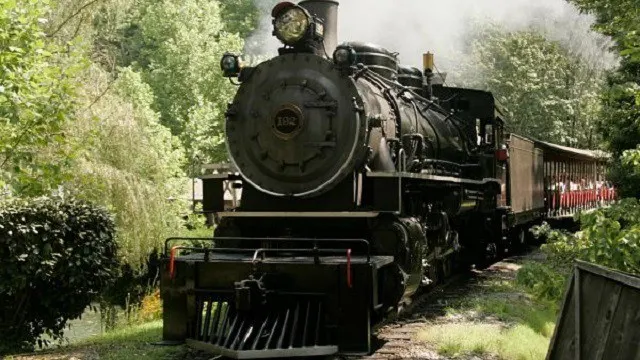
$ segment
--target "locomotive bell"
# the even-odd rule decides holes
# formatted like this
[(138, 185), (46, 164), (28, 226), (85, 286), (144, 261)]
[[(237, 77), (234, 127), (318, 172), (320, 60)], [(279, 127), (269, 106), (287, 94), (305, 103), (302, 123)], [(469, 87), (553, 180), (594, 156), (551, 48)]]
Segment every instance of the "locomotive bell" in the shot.
[(432, 53), (428, 52), (424, 54), (423, 55), (423, 67), (425, 72), (429, 71), (433, 71), (434, 67), (434, 56)]
[(434, 72), (433, 71), (435, 66), (433, 53), (428, 52), (423, 55), (423, 59), (424, 75), (426, 95), (427, 99), (431, 99), (433, 95), (432, 81)]

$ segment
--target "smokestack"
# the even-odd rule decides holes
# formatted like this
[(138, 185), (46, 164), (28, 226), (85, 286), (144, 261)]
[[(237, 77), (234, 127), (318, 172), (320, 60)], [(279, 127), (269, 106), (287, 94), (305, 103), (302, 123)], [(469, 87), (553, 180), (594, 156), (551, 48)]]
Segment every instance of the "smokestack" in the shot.
[(324, 44), (325, 50), (328, 56), (331, 57), (338, 44), (337, 32), (338, 22), (338, 10), (339, 2), (335, 0), (307, 0), (299, 2), (299, 5), (306, 9), (314, 16), (321, 19), (324, 23)]

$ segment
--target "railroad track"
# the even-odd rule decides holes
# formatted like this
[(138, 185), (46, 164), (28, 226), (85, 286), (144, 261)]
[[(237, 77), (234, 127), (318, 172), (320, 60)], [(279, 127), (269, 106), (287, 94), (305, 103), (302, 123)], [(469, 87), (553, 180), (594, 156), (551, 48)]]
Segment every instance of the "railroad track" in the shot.
[(502, 259), (485, 270), (473, 270), (457, 274), (453, 276), (445, 282), (421, 294), (396, 317), (384, 321), (373, 329), (379, 347), (373, 354), (366, 356), (345, 356), (338, 358), (344, 360), (365, 360), (414, 359), (433, 360), (446, 359), (433, 350), (416, 341), (416, 336), (425, 326), (426, 322), (433, 320), (446, 314), (446, 309), (471, 292), (481, 291), (481, 282), (494, 272), (494, 268), (504, 263), (520, 262), (522, 259), (529, 258), (532, 253), (531, 249), (525, 253)]
[(445, 314), (446, 308), (473, 288), (472, 284), (476, 282), (478, 276), (476, 272), (466, 272), (455, 275), (443, 283), (421, 294), (394, 319), (386, 320), (374, 328), (379, 347), (372, 355), (356, 357), (345, 357), (344, 360), (370, 360), (404, 358), (439, 359), (438, 355), (426, 348), (422, 348), (414, 342), (418, 332), (425, 327), (425, 322)]

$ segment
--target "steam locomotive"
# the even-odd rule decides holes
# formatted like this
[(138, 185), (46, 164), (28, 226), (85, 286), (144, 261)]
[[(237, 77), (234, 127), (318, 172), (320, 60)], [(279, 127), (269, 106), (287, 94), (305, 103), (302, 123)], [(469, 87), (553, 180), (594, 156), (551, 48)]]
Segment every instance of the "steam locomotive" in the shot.
[[(490, 92), (443, 86), (443, 75), (434, 72), (433, 54), (424, 54), (422, 70), (399, 64), (397, 54), (375, 45), (357, 42), (337, 43), (338, 2), (333, 0), (309, 0), (298, 3), (283, 2), (272, 10), (274, 34), (283, 44), (277, 56), (254, 67), (242, 66), (239, 56), (227, 53), (220, 62), (224, 76), (239, 81), (238, 92), (226, 111), (226, 146), (237, 173), (203, 176), (203, 211), (217, 213), (220, 219), (213, 238), (215, 245), (195, 248), (170, 244), (178, 239), (168, 239), (166, 266), (161, 282), (164, 308), (164, 341), (185, 341), (195, 347), (233, 358), (273, 358), (343, 354), (366, 354), (372, 350), (371, 333), (372, 325), (394, 314), (420, 290), (430, 288), (458, 269), (486, 266), (510, 248), (523, 243), (525, 226), (540, 218), (543, 205), (538, 195), (517, 217), (507, 202), (509, 157), (503, 118)], [(242, 203), (237, 209), (224, 209), (223, 188), (225, 181), (242, 188)], [(537, 184), (528, 188), (529, 194), (543, 194)], [(527, 177), (541, 179), (542, 174), (530, 172)], [(539, 158), (531, 151), (531, 165)]]

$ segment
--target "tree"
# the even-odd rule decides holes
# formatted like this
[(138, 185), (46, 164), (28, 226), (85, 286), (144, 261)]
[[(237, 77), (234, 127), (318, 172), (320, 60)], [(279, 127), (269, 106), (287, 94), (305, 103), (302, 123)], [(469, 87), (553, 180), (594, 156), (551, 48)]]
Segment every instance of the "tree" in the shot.
[(612, 37), (616, 42), (616, 46), (623, 58), (622, 70), (630, 75), (635, 76), (637, 80), (640, 75), (640, 5), (637, 0), (568, 0), (584, 11), (594, 14), (596, 17), (595, 29), (604, 34)]
[(136, 270), (144, 269), (150, 253), (161, 248), (164, 240), (177, 232), (181, 224), (181, 217), (188, 209), (183, 199), (184, 184), (188, 184), (181, 168), (184, 164), (184, 151), (178, 139), (171, 134), (169, 129), (160, 124), (159, 114), (151, 109), (153, 94), (149, 86), (143, 82), (141, 75), (130, 68), (121, 68), (116, 79), (94, 64), (83, 75), (85, 83), (81, 90), (84, 95), (82, 102), (86, 110), (77, 120), (69, 131), (77, 141), (82, 141), (81, 152), (74, 168), (76, 175), (65, 185), (75, 196), (106, 206), (114, 213), (117, 230), (116, 238), (121, 249), (122, 262)]
[(640, 5), (637, 0), (570, 0), (584, 11), (594, 14), (596, 18), (595, 29), (606, 35), (611, 36), (616, 43), (615, 47), (622, 59), (620, 68), (608, 78), (608, 89), (602, 98), (603, 103), (602, 120), (599, 127), (608, 149), (612, 153), (611, 178), (616, 184), (622, 196), (632, 196), (640, 198), (640, 174), (623, 159), (631, 157), (632, 152), (637, 152), (640, 143)]
[(219, 60), (226, 51), (240, 52), (243, 44), (242, 38), (252, 31), (258, 16), (251, 0), (210, 1), (206, 0), (134, 0), (57, 0), (48, 6), (47, 0), (13, 1), (0, 1), (0, 192), (6, 193), (5, 185), (11, 186), (13, 195), (21, 198), (61, 190), (83, 200), (105, 206), (114, 216), (122, 274), (117, 283), (121, 294), (128, 295), (135, 301), (140, 284), (149, 285), (155, 275), (153, 266), (145, 267), (166, 238), (183, 232), (184, 217), (189, 211), (185, 200), (187, 159), (199, 157), (201, 161), (224, 160), (222, 128), (225, 107), (236, 89), (219, 74)]
[(222, 19), (224, 20), (226, 32), (237, 34), (243, 39), (249, 36), (251, 33), (258, 25), (261, 13), (253, 0), (226, 0), (221, 2), (222, 12)]
[[(243, 29), (256, 21), (256, 14), (251, 12), (250, 2), (237, 0), (222, 7), (218, 1), (198, 0), (179, 1), (171, 0), (161, 1), (140, 1), (133, 5), (127, 23), (120, 26), (120, 37), (117, 42), (118, 65), (129, 66), (141, 73), (145, 82), (150, 85), (154, 95), (153, 109), (160, 114), (161, 123), (171, 129), (172, 133), (180, 138), (186, 149), (188, 159), (210, 162), (226, 159), (223, 143), (224, 112), (236, 88), (220, 75), (219, 62), (225, 52), (241, 53), (243, 41), (238, 33), (247, 34), (250, 29)], [(221, 17), (225, 14), (233, 14), (232, 23), (225, 23)], [(249, 14), (234, 8), (235, 12), (230, 11), (233, 4), (241, 5)]]
[(508, 113), (507, 130), (540, 139), (578, 147), (592, 147), (597, 145), (595, 127), (600, 108), (598, 97), (602, 84), (602, 70), (594, 69), (578, 56), (572, 54), (557, 42), (547, 40), (543, 35), (534, 29), (511, 32), (497, 26), (486, 26), (479, 29), (469, 45), (468, 54), (462, 57), (468, 60), (458, 69), (454, 80), (464, 85), (493, 92), (498, 102)]
[(46, 41), (42, 26), (46, 24), (45, 16), (48, 10), (47, 1), (1, 1), (0, 6), (0, 186), (9, 185), (16, 193), (34, 195), (41, 194), (54, 188), (65, 176), (65, 167), (70, 161), (73, 155), (68, 147), (64, 126), (73, 119), (75, 109), (74, 92), (75, 85), (73, 77), (83, 61), (72, 53), (66, 53), (59, 47)]
[(185, 163), (183, 146), (160, 121), (160, 115), (151, 108), (155, 99), (152, 89), (144, 82), (140, 73), (128, 68), (111, 67), (107, 70), (91, 61), (107, 59), (106, 53), (97, 54), (92, 40), (98, 37), (95, 18), (105, 8), (122, 6), (121, 0), (94, 1), (90, 0), (60, 0), (51, 10), (44, 1), (3, 2), (0, 6), (0, 79), (4, 79), (0, 88), (0, 173), (0, 181), (11, 185), (16, 196), (23, 197), (45, 194), (61, 188), (79, 198), (106, 206), (115, 216), (118, 243), (123, 248), (121, 262), (137, 269), (142, 268), (151, 251), (160, 248), (163, 239), (180, 230), (181, 217), (187, 210), (186, 204), (180, 201), (186, 181), (182, 168)]
[(48, 29), (49, 34), (53, 34), (62, 41), (74, 39), (80, 34), (89, 48), (91, 58), (112, 74), (119, 67), (131, 67), (142, 74), (143, 81), (151, 86), (153, 97), (152, 109), (160, 114), (162, 124), (170, 128), (173, 134), (179, 137), (186, 149), (188, 160), (204, 162), (226, 160), (222, 130), (226, 105), (233, 95), (235, 89), (227, 80), (220, 76), (219, 63), (221, 57), (226, 51), (240, 53), (244, 44), (243, 38), (249, 35), (257, 25), (260, 13), (252, 0), (228, 0), (223, 1), (191, 0), (186, 1), (166, 0), (161, 1), (141, 0), (132, 1), (118, 0), (60, 0), (55, 10), (55, 17)]

